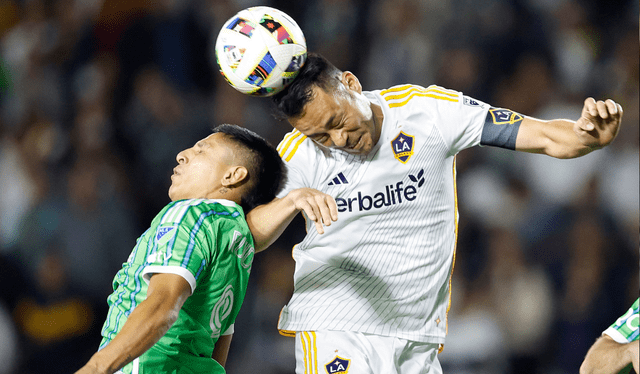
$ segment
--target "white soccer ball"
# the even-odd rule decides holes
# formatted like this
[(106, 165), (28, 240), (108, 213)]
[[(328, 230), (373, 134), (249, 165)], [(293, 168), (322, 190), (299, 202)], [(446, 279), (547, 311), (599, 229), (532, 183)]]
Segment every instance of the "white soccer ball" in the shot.
[(267, 6), (258, 6), (242, 10), (228, 20), (224, 25), (218, 35), (215, 47), (216, 58), (221, 72), (231, 86), (244, 94), (260, 96), (271, 96), (285, 88), (297, 75), (307, 56), (306, 42), (302, 31), (296, 22), (282, 11)]

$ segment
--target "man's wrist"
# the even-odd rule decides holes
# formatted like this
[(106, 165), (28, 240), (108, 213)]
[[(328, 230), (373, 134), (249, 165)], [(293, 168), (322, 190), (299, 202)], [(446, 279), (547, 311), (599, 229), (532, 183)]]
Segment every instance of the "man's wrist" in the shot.
[(111, 368), (106, 359), (104, 351), (99, 351), (94, 354), (88, 362), (87, 366), (93, 369), (95, 373), (106, 374), (111, 374), (117, 370), (117, 368)]

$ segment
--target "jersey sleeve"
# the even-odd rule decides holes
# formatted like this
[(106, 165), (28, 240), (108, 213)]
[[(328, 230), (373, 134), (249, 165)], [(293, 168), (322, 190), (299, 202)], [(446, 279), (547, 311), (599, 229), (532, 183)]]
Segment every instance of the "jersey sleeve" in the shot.
[(234, 324), (231, 324), (227, 330), (220, 335), (233, 335), (235, 331), (234, 326)]
[(603, 332), (617, 342), (621, 344), (626, 344), (639, 339), (639, 299), (636, 299), (633, 305), (619, 319)]
[(477, 100), (464, 95), (462, 93), (434, 86), (431, 86), (426, 91), (433, 92), (432, 95), (438, 98), (430, 102), (433, 107), (433, 122), (438, 129), (444, 140), (451, 150), (450, 154), (455, 154), (464, 149), (480, 144), (481, 136), (489, 105)]
[(277, 149), (287, 169), (287, 176), (285, 184), (282, 190), (277, 197), (281, 198), (294, 189), (312, 186), (312, 177), (309, 173), (309, 170), (314, 170), (315, 157), (317, 151), (311, 140), (296, 129), (285, 135), (285, 136), (278, 146)]
[(173, 223), (157, 226), (154, 237), (154, 248), (147, 257), (147, 263), (143, 271), (143, 277), (148, 283), (152, 274), (161, 273), (172, 273), (183, 277), (190, 284), (192, 293), (195, 291), (198, 276), (211, 260), (215, 250), (210, 244), (217, 241), (205, 239), (207, 235), (214, 235), (218, 231), (208, 228), (204, 229), (202, 220), (198, 218), (198, 210), (190, 206), (180, 223)]

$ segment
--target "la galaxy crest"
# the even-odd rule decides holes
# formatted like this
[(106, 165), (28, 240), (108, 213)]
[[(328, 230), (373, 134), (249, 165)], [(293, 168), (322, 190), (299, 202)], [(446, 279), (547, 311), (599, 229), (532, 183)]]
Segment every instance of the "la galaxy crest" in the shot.
[(497, 108), (492, 108), (488, 111), (491, 116), (492, 120), (495, 125), (513, 124), (522, 120), (523, 120), (523, 116), (519, 114), (507, 109)]
[(407, 163), (410, 158), (414, 152), (415, 137), (407, 134), (401, 131), (391, 142), (391, 146), (396, 159), (403, 163)]
[(347, 374), (350, 364), (350, 360), (346, 359), (336, 356), (332, 361), (325, 365), (326, 372), (329, 374)]

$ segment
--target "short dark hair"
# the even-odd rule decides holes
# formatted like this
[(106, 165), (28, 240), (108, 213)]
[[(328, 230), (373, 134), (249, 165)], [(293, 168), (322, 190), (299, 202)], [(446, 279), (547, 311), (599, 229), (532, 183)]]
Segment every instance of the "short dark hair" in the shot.
[(282, 91), (272, 97), (272, 101), (275, 105), (275, 117), (281, 119), (294, 118), (302, 114), (303, 108), (312, 98), (312, 90), (315, 85), (328, 92), (332, 89), (337, 87), (340, 82), (340, 76), (342, 71), (335, 67), (329, 60), (317, 53), (309, 52), (304, 64), (295, 79)]
[(286, 171), (285, 166), (276, 149), (267, 141), (259, 135), (245, 128), (235, 125), (227, 124), (223, 124), (213, 128), (213, 133), (223, 133), (247, 152), (244, 156), (245, 166), (249, 173), (249, 182), (247, 192), (241, 197), (241, 205), (246, 214), (256, 206), (270, 202), (283, 188), (286, 176)]

